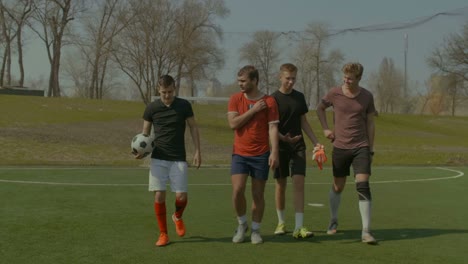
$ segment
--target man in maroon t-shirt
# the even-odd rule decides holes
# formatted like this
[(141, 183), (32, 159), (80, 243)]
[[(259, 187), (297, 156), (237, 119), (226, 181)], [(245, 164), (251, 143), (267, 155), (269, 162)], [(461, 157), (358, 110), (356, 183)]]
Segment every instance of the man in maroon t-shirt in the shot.
[[(349, 63), (343, 66), (343, 85), (337, 87), (331, 88), (327, 94), (323, 97), (317, 108), (317, 114), (323, 129), (325, 137), (331, 140), (333, 144), (332, 161), (334, 179), (332, 188), (329, 194), (331, 218), (327, 233), (331, 235), (337, 233), (338, 220), (337, 216), (341, 198), (341, 193), (345, 187), (347, 176), (350, 176), (350, 168), (352, 165), (359, 199), (359, 207), (362, 223), (362, 242), (369, 244), (376, 244), (376, 239), (370, 234), (371, 202), (371, 195), (369, 183), (369, 178), (371, 174), (371, 165), (373, 153), (375, 128), (374, 123), (375, 109), (373, 95), (367, 90), (359, 86), (363, 71), (363, 66), (358, 63)], [(333, 107), (334, 121), (334, 129), (330, 129), (328, 124), (325, 110), (331, 106)]]

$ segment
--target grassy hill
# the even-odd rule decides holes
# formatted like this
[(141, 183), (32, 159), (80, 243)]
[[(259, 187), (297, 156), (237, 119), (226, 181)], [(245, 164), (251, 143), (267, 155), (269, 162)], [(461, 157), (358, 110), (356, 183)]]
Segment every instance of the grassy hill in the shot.
[[(147, 163), (147, 160), (135, 160), (130, 153), (130, 139), (142, 130), (142, 115), (145, 105), (139, 102), (95, 100), (72, 98), (47, 98), (22, 96), (0, 95), (0, 145), (2, 149), (0, 156), (0, 165), (56, 165), (137, 166)], [(380, 114), (376, 121), (376, 155), (374, 161), (376, 165), (468, 165), (468, 117), (460, 117)], [(195, 104), (194, 109), (197, 121), (200, 127), (202, 146), (203, 165), (229, 165), (233, 133), (227, 126), (226, 115), (226, 104)], [(318, 137), (326, 144), (328, 150), (332, 149), (330, 143), (325, 141), (314, 112), (313, 110), (307, 115)], [(191, 161), (192, 146), (190, 138), (187, 133), (187, 142), (188, 160)]]

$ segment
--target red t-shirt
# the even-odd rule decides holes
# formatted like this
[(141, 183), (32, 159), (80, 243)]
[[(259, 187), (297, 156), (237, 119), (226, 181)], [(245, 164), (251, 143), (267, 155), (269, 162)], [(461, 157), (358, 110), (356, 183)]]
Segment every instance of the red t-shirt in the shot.
[(267, 107), (253, 116), (245, 125), (235, 130), (233, 150), (233, 153), (244, 156), (259, 156), (269, 151), (269, 123), (278, 123), (279, 121), (278, 107), (274, 98), (270, 96), (266, 95), (256, 100), (247, 99), (241, 91), (231, 96), (228, 105), (228, 113), (237, 113), (241, 115), (249, 110), (257, 101), (261, 99), (265, 100)]

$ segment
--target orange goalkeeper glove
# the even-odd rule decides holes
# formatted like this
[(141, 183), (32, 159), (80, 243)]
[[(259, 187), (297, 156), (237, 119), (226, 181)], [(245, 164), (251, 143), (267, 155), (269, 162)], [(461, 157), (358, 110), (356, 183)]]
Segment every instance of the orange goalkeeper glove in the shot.
[(314, 147), (313, 155), (312, 159), (315, 160), (320, 170), (324, 169), (323, 168), (323, 162), (324, 164), (327, 160), (323, 145), (319, 146)]

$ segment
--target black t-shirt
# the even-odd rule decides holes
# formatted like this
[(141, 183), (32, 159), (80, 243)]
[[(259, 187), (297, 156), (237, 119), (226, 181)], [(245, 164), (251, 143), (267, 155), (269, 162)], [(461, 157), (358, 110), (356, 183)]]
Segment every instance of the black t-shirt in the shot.
[[(272, 95), (275, 99), (278, 105), (279, 117), (280, 115), (279, 132), (283, 135), (289, 133), (291, 137), (299, 135), (302, 135), (301, 120), (301, 116), (307, 113), (308, 109), (306, 101), (304, 95), (300, 92), (293, 89), (290, 94), (282, 94), (279, 90), (275, 91)], [(305, 149), (305, 144), (303, 136), (294, 146), (290, 144), (280, 140), (279, 142), (280, 150), (290, 150), (291, 148), (296, 150)]]
[(175, 97), (173, 102), (169, 107), (163, 104), (163, 102), (158, 98), (147, 106), (143, 115), (143, 119), (153, 124), (155, 141), (155, 147), (150, 158), (173, 161), (186, 161), (185, 138), (186, 119), (194, 116), (191, 104), (187, 100)]

